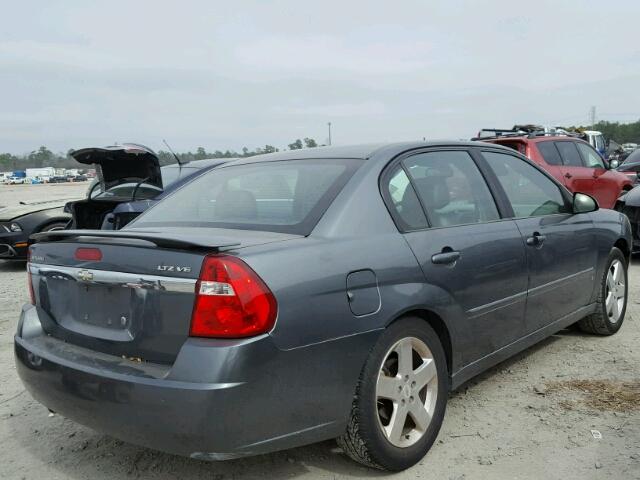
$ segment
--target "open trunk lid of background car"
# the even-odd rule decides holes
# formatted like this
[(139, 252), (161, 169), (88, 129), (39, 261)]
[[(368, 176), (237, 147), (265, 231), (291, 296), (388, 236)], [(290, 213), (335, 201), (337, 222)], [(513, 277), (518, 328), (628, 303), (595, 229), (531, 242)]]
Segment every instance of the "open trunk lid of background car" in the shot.
[(135, 144), (123, 144), (114, 146), (85, 148), (73, 151), (69, 154), (79, 163), (96, 165), (98, 178), (104, 191), (118, 184), (137, 180), (163, 189), (159, 160), (156, 154), (147, 147)]

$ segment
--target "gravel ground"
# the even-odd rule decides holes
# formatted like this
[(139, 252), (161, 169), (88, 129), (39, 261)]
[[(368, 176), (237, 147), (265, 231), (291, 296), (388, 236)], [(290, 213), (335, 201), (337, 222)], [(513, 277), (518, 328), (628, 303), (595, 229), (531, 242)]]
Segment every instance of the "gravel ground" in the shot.
[[(0, 479), (110, 479), (119, 478), (170, 479), (284, 478), (289, 477), (328, 479), (390, 476), (394, 478), (455, 479), (640, 479), (640, 326), (637, 320), (640, 316), (640, 258), (631, 265), (629, 306), (624, 327), (613, 337), (596, 337), (572, 331), (561, 332), (478, 377), (451, 394), (445, 421), (437, 442), (422, 462), (406, 472), (390, 475), (364, 468), (347, 459), (332, 441), (264, 456), (218, 463), (207, 463), (156, 452), (121, 442), (78, 425), (57, 415), (52, 416), (25, 392), (15, 372), (12, 349), (12, 339), (21, 305), (27, 300), (26, 277), (23, 263), (0, 263)], [(0, 206), (24, 199), (32, 201), (46, 195), (67, 196), (85, 192), (77, 185), (53, 185), (49, 186), (0, 186)]]

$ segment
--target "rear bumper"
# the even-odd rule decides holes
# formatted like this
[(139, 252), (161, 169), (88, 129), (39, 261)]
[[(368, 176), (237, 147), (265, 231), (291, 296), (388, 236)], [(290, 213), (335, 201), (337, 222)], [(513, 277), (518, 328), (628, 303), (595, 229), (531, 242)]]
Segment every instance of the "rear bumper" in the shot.
[(358, 375), (368, 352), (378, 333), (372, 332), (287, 351), (277, 349), (268, 335), (246, 340), (187, 339), (173, 366), (136, 362), (75, 346), (53, 338), (42, 331), (39, 317), (47, 314), (35, 306), (28, 305), (23, 308), (15, 341), (15, 355), (18, 374), (33, 397), (52, 410), (80, 423), (128, 442), (172, 453), (208, 460), (221, 460), (285, 449), (339, 436), (345, 428)]

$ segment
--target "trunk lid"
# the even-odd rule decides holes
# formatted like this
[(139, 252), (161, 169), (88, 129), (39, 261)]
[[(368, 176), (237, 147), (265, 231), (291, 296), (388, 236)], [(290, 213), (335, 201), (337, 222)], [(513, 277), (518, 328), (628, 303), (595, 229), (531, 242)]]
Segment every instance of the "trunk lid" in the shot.
[[(64, 341), (102, 352), (131, 359), (172, 365), (184, 341), (188, 338), (195, 297), (195, 288), (204, 257), (210, 253), (235, 251), (244, 247), (286, 240), (300, 236), (266, 232), (219, 229), (166, 229), (126, 229), (118, 231), (105, 231), (69, 230), (33, 235), (38, 242), (31, 247), (29, 268), (37, 306), (40, 310), (44, 330), (49, 334)], [(79, 248), (99, 249), (101, 256), (99, 260), (78, 260), (76, 253)]]
[(125, 182), (134, 182), (141, 181), (159, 188), (163, 188), (159, 159), (153, 150), (139, 144), (125, 144), (113, 146), (84, 148), (72, 151), (70, 155), (80, 163), (96, 166), (97, 174), (103, 191)]

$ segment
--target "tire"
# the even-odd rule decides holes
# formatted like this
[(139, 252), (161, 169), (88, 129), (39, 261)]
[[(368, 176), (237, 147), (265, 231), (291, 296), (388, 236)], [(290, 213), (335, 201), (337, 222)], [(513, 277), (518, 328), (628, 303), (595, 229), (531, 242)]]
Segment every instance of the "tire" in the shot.
[(614, 247), (611, 251), (607, 260), (607, 266), (600, 281), (600, 287), (597, 299), (597, 311), (579, 321), (578, 325), (581, 330), (588, 333), (603, 335), (613, 335), (620, 329), (625, 317), (628, 297), (628, 287), (627, 261), (621, 251)]
[(48, 224), (40, 230), (39, 231), (40, 233), (44, 232), (48, 232), (57, 230), (61, 230), (65, 229), (68, 223), (66, 222), (56, 222)]
[[(421, 460), (432, 446), (443, 422), (449, 388), (449, 379), (445, 353), (436, 332), (422, 319), (414, 317), (405, 317), (391, 324), (383, 333), (372, 350), (364, 366), (359, 379), (346, 432), (337, 441), (346, 454), (356, 461), (367, 466), (384, 470), (397, 471), (407, 469)], [(411, 355), (400, 357), (397, 351), (408, 352), (407, 345), (411, 346)], [(403, 366), (409, 365), (400, 358), (411, 358), (412, 364), (409, 370)], [(405, 421), (394, 422), (393, 419), (401, 419), (406, 415)], [(403, 372), (410, 372), (408, 380)], [(394, 428), (397, 424), (405, 427)]]

